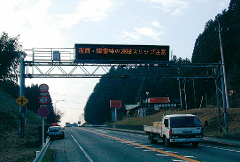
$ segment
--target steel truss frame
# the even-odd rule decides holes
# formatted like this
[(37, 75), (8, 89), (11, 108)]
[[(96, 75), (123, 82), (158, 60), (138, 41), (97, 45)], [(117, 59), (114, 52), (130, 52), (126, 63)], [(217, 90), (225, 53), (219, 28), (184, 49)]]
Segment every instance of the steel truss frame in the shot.
[[(26, 68), (26, 73), (24, 74), (24, 78), (105, 78), (103, 77), (111, 78), (115, 78), (124, 77), (122, 78), (131, 77), (141, 77), (145, 76), (153, 78), (200, 78), (210, 78), (212, 79), (217, 78), (222, 76), (215, 73), (215, 69), (219, 69), (221, 64), (179, 64), (172, 62), (164, 63), (158, 62), (160, 63), (141, 64), (137, 63), (125, 64), (110, 64), (112, 63), (104, 64), (77, 63), (71, 62), (57, 62), (59, 63), (51, 62), (53, 63), (45, 62), (35, 62), (25, 61), (24, 65)], [(116, 70), (110, 74), (109, 73), (112, 68)], [(194, 75), (192, 74), (192, 70), (194, 70)], [(169, 74), (169, 72), (170, 71), (173, 73)], [(128, 68), (128, 71), (124, 70)], [(139, 68), (141, 70), (135, 70)]]
[[(220, 131), (224, 130), (226, 133), (228, 130), (227, 116), (226, 109), (226, 104), (223, 80), (223, 75), (221, 65), (221, 63), (203, 64), (181, 64), (173, 62), (156, 62), (158, 61), (150, 62), (143, 62), (139, 61), (131, 62), (117, 61), (119, 62), (111, 61), (104, 61), (98, 62), (94, 61), (88, 62), (90, 61), (76, 62), (74, 60), (74, 48), (37, 48), (35, 49), (27, 50), (23, 51), (27, 54), (26, 60), (22, 59), (21, 67), (20, 84), (20, 95), (24, 95), (25, 78), (120, 78), (139, 77), (160, 78), (169, 78), (178, 79), (179, 83), (182, 82), (187, 79), (215, 79), (217, 99), (218, 110), (219, 114), (219, 123)], [(53, 55), (54, 51), (59, 51), (59, 60), (55, 60)], [(221, 102), (223, 102), (223, 108), (221, 108)], [(110, 73), (109, 73), (111, 69), (115, 69)], [(221, 98), (220, 95), (221, 91), (222, 93)], [(191, 72), (194, 71), (194, 74)], [(124, 69), (128, 69), (127, 71)]]

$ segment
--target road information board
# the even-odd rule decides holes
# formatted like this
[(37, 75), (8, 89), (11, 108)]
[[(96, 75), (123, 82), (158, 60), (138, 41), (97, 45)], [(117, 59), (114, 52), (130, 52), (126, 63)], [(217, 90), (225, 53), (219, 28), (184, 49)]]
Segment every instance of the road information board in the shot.
[(75, 56), (76, 54), (75, 61), (77, 62), (92, 61), (96, 62), (97, 61), (151, 61), (169, 61), (169, 46), (151, 45), (125, 45), (103, 44), (75, 44)]

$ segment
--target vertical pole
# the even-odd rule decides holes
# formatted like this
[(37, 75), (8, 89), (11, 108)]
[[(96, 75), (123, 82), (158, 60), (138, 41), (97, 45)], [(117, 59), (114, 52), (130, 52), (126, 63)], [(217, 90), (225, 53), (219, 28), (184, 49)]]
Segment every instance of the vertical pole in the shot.
[(207, 98), (207, 92), (205, 92), (205, 102), (206, 108), (208, 104), (206, 103), (208, 103)]
[(182, 103), (182, 95), (181, 86), (181, 82), (180, 78), (178, 78), (179, 84), (179, 92), (180, 98), (180, 102), (181, 110), (183, 108)]
[[(34, 64), (35, 58), (34, 47), (32, 50), (32, 61)], [(34, 74), (34, 68), (32, 66), (32, 74)]]
[(44, 141), (44, 117), (42, 117), (42, 147), (43, 147), (45, 142)]
[(226, 103), (226, 97), (225, 92), (226, 94), (225, 90), (224, 81), (223, 77), (224, 79), (223, 74), (223, 70), (221, 65), (220, 67), (221, 74), (222, 76), (221, 81), (222, 89), (222, 93), (223, 103), (224, 113), (225, 127), (225, 131), (228, 132), (228, 124), (227, 117), (226, 108), (227, 110)]
[(224, 83), (225, 95), (224, 97), (226, 98), (226, 105), (228, 109), (230, 107), (229, 100), (228, 91), (227, 84), (226, 75), (225, 64), (223, 50), (223, 45), (221, 35), (221, 27), (219, 22), (218, 21), (219, 25), (218, 32), (219, 33), (220, 49), (221, 55), (222, 65), (223, 79)]
[(188, 109), (187, 105), (187, 101), (186, 90), (186, 80), (184, 80), (184, 88), (185, 100), (185, 104), (186, 112), (187, 114), (187, 109)]
[[(25, 79), (24, 77), (25, 71), (24, 58), (21, 58), (20, 74), (20, 94), (18, 95), (22, 96), (23, 95), (24, 97), (25, 93)], [(25, 111), (25, 107), (21, 107), (19, 108), (21, 119), (20, 117), (19, 130), (20, 137), (24, 137), (24, 130), (25, 120), (25, 116), (26, 112)]]
[(217, 102), (218, 112), (219, 126), (220, 131), (222, 134), (222, 130), (221, 123), (222, 125), (221, 115), (220, 102), (219, 93), (218, 82), (218, 78), (216, 78), (215, 81), (216, 90)]
[(146, 95), (147, 95), (146, 102), (147, 103), (146, 108), (144, 112), (143, 116), (147, 116), (147, 113), (146, 113), (149, 108), (148, 101), (149, 90), (148, 92), (147, 90)]
[(117, 108), (115, 108), (115, 123), (117, 120)]
[(197, 108), (196, 99), (196, 95), (195, 86), (195, 82), (193, 78), (193, 85), (194, 97), (195, 104), (195, 108)]

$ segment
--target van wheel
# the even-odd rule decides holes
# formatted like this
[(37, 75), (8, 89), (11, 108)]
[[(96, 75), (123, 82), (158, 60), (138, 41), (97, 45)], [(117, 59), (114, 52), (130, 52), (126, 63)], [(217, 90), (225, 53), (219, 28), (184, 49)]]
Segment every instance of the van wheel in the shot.
[(192, 146), (194, 147), (198, 147), (199, 142), (192, 142)]
[(169, 140), (165, 137), (163, 139), (164, 146), (168, 147), (169, 145), (170, 147), (170, 143)]
[(155, 144), (156, 144), (158, 140), (156, 140), (152, 137), (154, 136), (149, 136), (150, 143)]

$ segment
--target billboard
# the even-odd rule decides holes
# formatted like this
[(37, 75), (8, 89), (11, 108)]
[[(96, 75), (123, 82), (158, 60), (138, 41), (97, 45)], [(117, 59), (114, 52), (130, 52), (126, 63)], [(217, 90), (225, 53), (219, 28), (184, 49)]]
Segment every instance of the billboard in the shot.
[(129, 62), (138, 61), (169, 61), (169, 46), (151, 45), (126, 45), (106, 44), (75, 44), (75, 61), (78, 62), (88, 62), (107, 61), (111, 62), (112, 61), (131, 61)]
[(159, 97), (155, 98), (148, 98), (148, 103), (169, 103), (170, 102), (169, 97)]
[(122, 107), (121, 104), (121, 100), (110, 100), (110, 108), (118, 108)]

